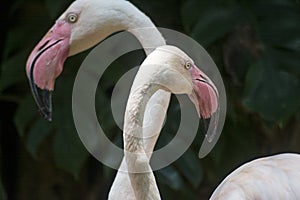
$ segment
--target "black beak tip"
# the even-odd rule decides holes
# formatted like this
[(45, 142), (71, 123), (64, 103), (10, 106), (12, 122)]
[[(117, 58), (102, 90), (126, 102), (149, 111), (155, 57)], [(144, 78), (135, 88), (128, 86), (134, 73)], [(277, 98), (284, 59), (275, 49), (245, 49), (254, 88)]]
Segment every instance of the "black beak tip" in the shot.
[(48, 110), (44, 107), (45, 108), (40, 108), (39, 111), (40, 115), (45, 119), (50, 122), (52, 121), (52, 111)]
[(45, 89), (40, 89), (37, 85), (33, 84), (30, 85), (33, 87), (31, 87), (34, 98), (36, 103), (37, 103), (41, 116), (50, 122), (52, 121), (52, 91)]
[(202, 118), (203, 127), (204, 131), (204, 133), (207, 133), (211, 119), (212, 118), (206, 118), (208, 119)]

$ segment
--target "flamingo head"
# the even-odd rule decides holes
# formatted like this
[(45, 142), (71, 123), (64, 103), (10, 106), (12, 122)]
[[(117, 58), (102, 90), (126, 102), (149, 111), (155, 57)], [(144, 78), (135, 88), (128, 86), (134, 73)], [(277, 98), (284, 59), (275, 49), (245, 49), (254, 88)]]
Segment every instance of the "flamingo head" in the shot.
[(204, 73), (194, 64), (193, 60), (182, 51), (176, 47), (167, 45), (159, 47), (148, 56), (141, 67), (148, 66), (142, 69), (145, 72), (144, 77), (149, 77), (151, 81), (174, 94), (187, 94), (196, 107), (197, 112), (199, 116), (205, 119), (209, 118), (218, 111), (218, 91), (216, 87), (209, 77)]
[(30, 84), (31, 89), (35, 100), (43, 117), (51, 121), (52, 115), (52, 109), (51, 98), (56, 79), (62, 72), (64, 63), (68, 56), (74, 55), (87, 49), (95, 45), (112, 33), (119, 30), (125, 29), (122, 24), (125, 21), (126, 7), (130, 5), (124, 1), (116, 1), (112, 3), (108, 1), (100, 0), (75, 0), (69, 7), (57, 20), (40, 42), (36, 46), (31, 53), (27, 61), (26, 67), (26, 71)]

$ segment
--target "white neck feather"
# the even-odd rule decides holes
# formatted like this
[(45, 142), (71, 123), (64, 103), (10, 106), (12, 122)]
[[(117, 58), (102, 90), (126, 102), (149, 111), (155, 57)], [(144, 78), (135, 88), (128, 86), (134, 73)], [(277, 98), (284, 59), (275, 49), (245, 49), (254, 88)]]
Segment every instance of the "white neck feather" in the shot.
[[(149, 159), (144, 150), (143, 139), (143, 120), (147, 103), (152, 95), (159, 89), (157, 85), (147, 84), (145, 79), (142, 83), (136, 79), (133, 84), (129, 98), (127, 104), (125, 116), (124, 127), (124, 142), (125, 158), (129, 172), (130, 181), (137, 200), (142, 200), (146, 199), (153, 200), (159, 200), (160, 196), (153, 173), (149, 164)], [(130, 173), (132, 172), (141, 172), (139, 173)]]
[(139, 40), (145, 51), (148, 56), (156, 47), (161, 46), (166, 44), (165, 40), (161, 34), (151, 20), (151, 19), (138, 9), (134, 6), (128, 2), (128, 6), (124, 7), (126, 13), (128, 18), (122, 20), (123, 24), (121, 27), (124, 26), (126, 30), (130, 32)]
[[(102, 39), (117, 31), (124, 30), (131, 32), (139, 41), (148, 56), (153, 50), (155, 48), (166, 44), (164, 39), (151, 20), (142, 12), (129, 2), (121, 0), (117, 0), (113, 9), (116, 9), (113, 21), (118, 23), (116, 27), (118, 28), (111, 31), (104, 36), (101, 35)], [(151, 199), (160, 199), (158, 191), (153, 173), (131, 174), (129, 180), (128, 174), (118, 170), (118, 172), (109, 194), (109, 199), (114, 200), (119, 199), (121, 194), (126, 200), (131, 200), (135, 199), (133, 196), (142, 197), (138, 199), (146, 199), (142, 198), (143, 194), (148, 194), (148, 196), (154, 196), (148, 193), (151, 191), (156, 194), (156, 197)], [(148, 139), (138, 141), (140, 144), (144, 144), (144, 151), (146, 151), (150, 157), (153, 150), (162, 127), (163, 123), (169, 103), (170, 97), (170, 93), (162, 90), (159, 90), (151, 97), (147, 107), (154, 105), (160, 105), (161, 109), (155, 113), (156, 118), (148, 124), (148, 129), (141, 133)], [(127, 168), (127, 163), (123, 160), (120, 168), (126, 170)], [(149, 114), (145, 116), (145, 121), (148, 121)], [(146, 113), (150, 110), (146, 107)], [(148, 187), (149, 185), (154, 188), (150, 189)], [(145, 107), (139, 109), (144, 111)], [(140, 187), (139, 188), (139, 183), (144, 186)], [(108, 28), (112, 28), (109, 24)], [(144, 107), (147, 103), (143, 103)], [(148, 163), (149, 158), (147, 160)]]

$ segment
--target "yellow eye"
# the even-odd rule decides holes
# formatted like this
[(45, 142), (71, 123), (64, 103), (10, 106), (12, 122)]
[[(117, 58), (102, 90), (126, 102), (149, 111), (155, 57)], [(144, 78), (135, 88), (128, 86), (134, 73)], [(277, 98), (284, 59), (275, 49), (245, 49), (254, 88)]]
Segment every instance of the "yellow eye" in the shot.
[(188, 69), (190, 69), (192, 65), (191, 64), (190, 62), (186, 62), (185, 64), (185, 68)]
[(77, 21), (78, 15), (74, 13), (69, 13), (71, 14), (68, 14), (67, 18), (68, 22), (73, 23), (75, 23)]

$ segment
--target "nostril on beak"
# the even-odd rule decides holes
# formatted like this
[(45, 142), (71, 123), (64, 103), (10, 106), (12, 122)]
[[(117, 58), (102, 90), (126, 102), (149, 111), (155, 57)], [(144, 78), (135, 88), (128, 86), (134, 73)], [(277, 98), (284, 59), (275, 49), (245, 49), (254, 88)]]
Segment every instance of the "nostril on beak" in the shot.
[(45, 43), (38, 48), (38, 51), (42, 50), (49, 42), (49, 41), (48, 39)]

